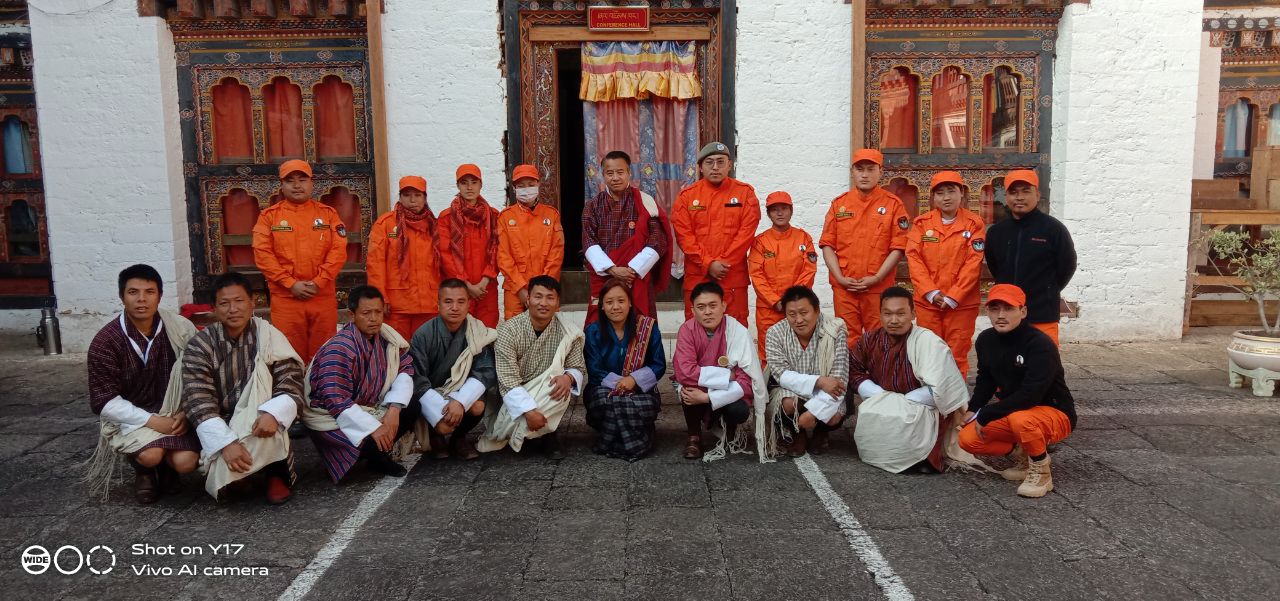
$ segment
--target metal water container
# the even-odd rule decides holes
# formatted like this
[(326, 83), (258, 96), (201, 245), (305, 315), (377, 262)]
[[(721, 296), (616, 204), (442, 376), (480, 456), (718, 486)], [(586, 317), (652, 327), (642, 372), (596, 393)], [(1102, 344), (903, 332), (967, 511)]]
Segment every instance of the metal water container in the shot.
[(56, 308), (46, 307), (41, 310), (41, 319), (36, 331), (38, 342), (43, 348), (45, 355), (62, 355), (62, 350), (59, 321), (56, 315)]

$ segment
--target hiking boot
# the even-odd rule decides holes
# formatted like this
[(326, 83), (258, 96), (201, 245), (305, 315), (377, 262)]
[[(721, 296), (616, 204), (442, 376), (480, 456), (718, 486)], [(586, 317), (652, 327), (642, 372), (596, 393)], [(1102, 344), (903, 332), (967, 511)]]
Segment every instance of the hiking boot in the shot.
[(825, 429), (815, 429), (809, 440), (808, 452), (813, 455), (820, 455), (826, 452), (829, 448), (829, 431)]
[(701, 436), (689, 436), (686, 445), (684, 452), (684, 458), (692, 460), (703, 458), (703, 451), (701, 447)]
[(151, 469), (140, 469), (136, 471), (135, 486), (135, 498), (141, 504), (151, 504), (158, 500), (159, 494), (155, 470)]
[(550, 459), (558, 461), (565, 458), (565, 453), (562, 448), (558, 437), (558, 433), (552, 432), (542, 437), (544, 441), (544, 454)]
[(999, 472), (1004, 479), (1011, 481), (1023, 481), (1027, 478), (1028, 472), (1029, 459), (1027, 455), (1020, 445), (1015, 445), (1011, 455), (1015, 462), (1013, 466)]
[(1022, 483), (1016, 491), (1019, 496), (1031, 498), (1041, 498), (1054, 489), (1050, 467), (1051, 459), (1047, 454), (1041, 461), (1029, 461), (1026, 479)]
[(440, 434), (432, 428), (429, 433), (429, 443), (431, 448), (430, 452), (432, 459), (448, 459), (450, 455), (447, 442), (443, 435)]
[(269, 505), (279, 505), (283, 504), (289, 500), (291, 496), (290, 488), (280, 476), (272, 476), (268, 478), (266, 492), (266, 500)]
[(793, 436), (791, 443), (787, 445), (786, 451), (788, 456), (795, 458), (803, 456), (806, 452), (806, 434), (804, 430), (798, 430)]
[(403, 466), (391, 459), (387, 453), (378, 452), (380, 453), (372, 453), (367, 456), (367, 465), (370, 470), (383, 475), (394, 477), (403, 477), (407, 474), (407, 470)]
[(480, 454), (466, 436), (461, 434), (453, 434), (450, 440), (450, 452), (452, 456), (464, 460), (473, 460), (479, 458)]

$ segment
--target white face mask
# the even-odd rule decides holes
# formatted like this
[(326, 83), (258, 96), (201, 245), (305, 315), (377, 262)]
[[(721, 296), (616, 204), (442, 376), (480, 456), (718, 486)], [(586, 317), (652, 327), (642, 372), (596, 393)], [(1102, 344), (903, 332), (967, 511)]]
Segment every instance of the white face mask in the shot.
[(536, 186), (531, 187), (515, 189), (515, 196), (518, 201), (524, 204), (531, 204), (537, 200), (539, 192), (539, 188)]

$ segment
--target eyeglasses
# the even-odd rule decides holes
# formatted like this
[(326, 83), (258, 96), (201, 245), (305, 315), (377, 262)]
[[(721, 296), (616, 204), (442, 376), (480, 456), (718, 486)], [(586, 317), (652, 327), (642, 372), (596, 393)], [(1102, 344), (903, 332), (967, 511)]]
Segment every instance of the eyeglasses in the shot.
[(703, 165), (709, 167), (718, 167), (727, 166), (730, 162), (728, 158), (712, 159), (708, 158), (703, 161)]

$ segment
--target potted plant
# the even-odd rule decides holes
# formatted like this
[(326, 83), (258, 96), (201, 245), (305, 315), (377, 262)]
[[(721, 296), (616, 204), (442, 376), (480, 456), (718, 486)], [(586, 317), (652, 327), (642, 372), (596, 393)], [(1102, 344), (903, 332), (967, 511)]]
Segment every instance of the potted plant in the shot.
[(1223, 284), (1256, 303), (1261, 329), (1236, 331), (1228, 348), (1230, 386), (1237, 388), (1242, 387), (1244, 376), (1253, 380), (1253, 393), (1258, 396), (1271, 396), (1280, 377), (1280, 307), (1273, 318), (1267, 314), (1267, 300), (1280, 300), (1280, 230), (1272, 230), (1256, 241), (1247, 232), (1218, 230), (1207, 235), (1207, 243), (1210, 259), (1209, 263), (1218, 275), (1236, 278), (1226, 280)]

